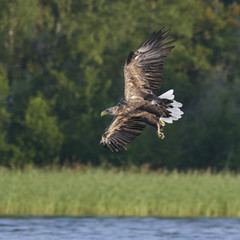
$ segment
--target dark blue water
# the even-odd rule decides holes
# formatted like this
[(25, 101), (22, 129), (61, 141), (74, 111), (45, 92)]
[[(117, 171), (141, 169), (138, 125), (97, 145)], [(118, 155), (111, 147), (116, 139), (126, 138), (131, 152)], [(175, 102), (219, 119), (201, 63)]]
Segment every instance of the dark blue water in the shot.
[(0, 239), (9, 240), (73, 240), (77, 239), (82, 240), (162, 240), (204, 240), (208, 239), (223, 240), (240, 240), (240, 219), (226, 218), (213, 218), (209, 219), (203, 218), (174, 219), (158, 218), (115, 218), (111, 217), (83, 218), (72, 217), (58, 218), (46, 218), (42, 217), (34, 218), (27, 217), (25, 218), (0, 218)]

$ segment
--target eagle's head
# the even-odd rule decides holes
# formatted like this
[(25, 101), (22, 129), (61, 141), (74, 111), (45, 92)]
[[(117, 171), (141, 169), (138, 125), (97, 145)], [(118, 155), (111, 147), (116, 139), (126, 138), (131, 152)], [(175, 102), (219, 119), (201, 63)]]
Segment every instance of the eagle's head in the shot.
[(101, 117), (105, 116), (106, 115), (116, 115), (117, 111), (117, 107), (116, 106), (114, 107), (110, 107), (101, 112)]

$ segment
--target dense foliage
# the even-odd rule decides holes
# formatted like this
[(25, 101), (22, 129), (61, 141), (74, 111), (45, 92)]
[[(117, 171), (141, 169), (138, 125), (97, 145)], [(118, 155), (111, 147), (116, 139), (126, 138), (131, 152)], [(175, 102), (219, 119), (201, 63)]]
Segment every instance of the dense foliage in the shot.
[[(216, 1), (187, 0), (183, 1), (153, 0), (126, 1), (120, 0), (113, 1), (107, 0), (91, 1), (67, 0), (30, 0), (26, 1), (16, 0), (0, 0), (0, 164), (8, 166), (40, 165), (75, 163), (87, 163), (96, 164), (111, 163), (116, 165), (133, 164), (139, 165), (148, 163), (154, 168), (205, 168), (210, 167), (218, 169), (228, 168), (240, 169), (240, 113), (239, 109), (240, 95), (240, 3), (232, 1)], [(100, 118), (99, 113), (105, 108), (115, 104), (123, 96), (123, 76), (121, 67), (130, 50), (135, 50), (151, 32), (159, 30), (163, 26), (172, 29), (172, 35), (176, 40), (175, 48), (168, 57), (165, 64), (162, 92), (174, 87), (177, 100), (183, 102), (185, 115), (180, 121), (165, 127), (166, 138), (162, 141), (157, 138), (155, 130), (149, 127), (127, 150), (120, 153), (112, 153), (98, 145), (102, 132), (110, 121), (110, 117)]]

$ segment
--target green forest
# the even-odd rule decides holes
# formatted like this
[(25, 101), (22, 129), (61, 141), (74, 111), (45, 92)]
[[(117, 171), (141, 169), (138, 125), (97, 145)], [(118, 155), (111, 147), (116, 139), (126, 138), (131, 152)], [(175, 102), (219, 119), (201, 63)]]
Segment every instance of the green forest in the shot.
[[(153, 169), (183, 170), (194, 169), (240, 170), (240, 1), (200, 0), (171, 1), (167, 0), (100, 0), (96, 1), (70, 0), (0, 0), (0, 165), (11, 168), (29, 166), (69, 165), (82, 164), (112, 166), (147, 166)], [(165, 139), (161, 140), (157, 137), (155, 129), (148, 127), (129, 147), (127, 151), (113, 153), (99, 144), (103, 132), (113, 117), (100, 118), (100, 112), (109, 106), (113, 106), (122, 98), (124, 87), (122, 65), (131, 50), (135, 51), (152, 32), (160, 30), (164, 26), (171, 31), (172, 39), (176, 40), (175, 47), (167, 57), (164, 66), (163, 85), (158, 95), (170, 89), (174, 89), (177, 100), (183, 103), (184, 117), (173, 124), (168, 124), (165, 128)]]

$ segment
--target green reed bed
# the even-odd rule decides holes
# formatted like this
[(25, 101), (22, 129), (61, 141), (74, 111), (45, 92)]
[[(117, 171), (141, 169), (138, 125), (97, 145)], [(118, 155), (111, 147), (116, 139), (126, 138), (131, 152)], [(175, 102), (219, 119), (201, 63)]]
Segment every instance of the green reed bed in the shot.
[(68, 169), (58, 170), (29, 170), (21, 171), (15, 170), (11, 171), (3, 169), (0, 172), (0, 214), (36, 214), (59, 215), (103, 215), (126, 216), (153, 216), (176, 217), (214, 216), (240, 217), (240, 175), (225, 174), (195, 173), (182, 174), (178, 173), (136, 173), (129, 171), (118, 172), (92, 169), (86, 170), (72, 170)]

